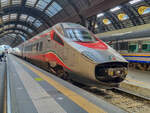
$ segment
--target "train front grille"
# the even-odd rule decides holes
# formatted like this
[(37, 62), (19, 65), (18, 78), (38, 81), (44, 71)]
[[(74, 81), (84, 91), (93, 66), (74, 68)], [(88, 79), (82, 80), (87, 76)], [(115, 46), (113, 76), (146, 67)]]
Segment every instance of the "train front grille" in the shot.
[(118, 83), (124, 80), (127, 74), (127, 71), (128, 63), (122, 62), (112, 62), (108, 63), (105, 63), (97, 65), (95, 69), (95, 73), (96, 79), (102, 82), (113, 83)]

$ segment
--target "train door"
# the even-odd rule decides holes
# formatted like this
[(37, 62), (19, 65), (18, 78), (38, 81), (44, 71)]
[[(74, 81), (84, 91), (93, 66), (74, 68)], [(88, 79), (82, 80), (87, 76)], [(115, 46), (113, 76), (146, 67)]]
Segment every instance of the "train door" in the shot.
[(48, 35), (47, 33), (44, 37), (45, 47), (45, 51), (48, 52), (49, 51), (51, 46), (49, 45), (51, 45), (51, 41), (49, 33)]
[(24, 45), (23, 45), (21, 49), (21, 57), (23, 57)]
[(43, 48), (43, 41), (39, 41), (39, 45), (37, 46), (39, 46), (38, 51), (40, 53), (38, 53), (40, 57), (39, 57), (42, 62), (44, 59), (42, 54)]
[(138, 52), (141, 53), (142, 51), (142, 41), (138, 41)]
[[(53, 35), (51, 35), (51, 41), (50, 45), (51, 51), (59, 60), (63, 62), (64, 48), (64, 42), (59, 34), (54, 31), (50, 31), (53, 32)], [(55, 62), (54, 60), (53, 64)]]

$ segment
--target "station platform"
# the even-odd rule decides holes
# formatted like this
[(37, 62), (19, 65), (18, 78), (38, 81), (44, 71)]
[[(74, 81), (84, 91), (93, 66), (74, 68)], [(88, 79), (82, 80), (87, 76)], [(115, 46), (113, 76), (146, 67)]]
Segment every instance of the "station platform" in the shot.
[(120, 86), (121, 88), (126, 89), (132, 92), (142, 96), (150, 99), (150, 72), (146, 71), (144, 71), (133, 69), (129, 69), (128, 76), (127, 74), (126, 80), (123, 81)]
[(10, 93), (10, 103), (11, 107), (9, 109), (14, 113), (125, 113), (127, 112), (113, 105), (108, 103), (101, 99), (77, 87), (53, 75), (31, 64), (16, 57), (12, 55), (7, 55), (7, 75), (9, 79)]
[(4, 84), (5, 79), (4, 75), (5, 71), (5, 62), (1, 61), (0, 64), (0, 113), (2, 113), (4, 110), (4, 86), (5, 82)]

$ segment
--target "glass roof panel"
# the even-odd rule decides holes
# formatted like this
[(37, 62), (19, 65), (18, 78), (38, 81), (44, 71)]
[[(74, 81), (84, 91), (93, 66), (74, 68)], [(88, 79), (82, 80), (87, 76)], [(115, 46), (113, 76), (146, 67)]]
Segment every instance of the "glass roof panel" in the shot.
[(4, 7), (10, 5), (10, 0), (1, 0), (1, 7)]
[(53, 7), (58, 11), (59, 11), (63, 8), (58, 4), (59, 3), (53, 2), (51, 6)]
[(39, 1), (36, 6), (36, 8), (40, 9), (42, 12), (48, 4), (48, 3), (43, 0), (39, 0)]
[(9, 30), (8, 32), (13, 32), (13, 30)]
[(26, 19), (28, 15), (22, 14), (21, 13), (20, 20), (26, 20)]
[(37, 27), (39, 27), (43, 24), (38, 20), (37, 19), (34, 23), (34, 25)]
[(13, 32), (18, 33), (18, 30), (14, 30)]
[(49, 3), (53, 0), (43, 0), (44, 2)]
[(0, 24), (2, 24), (2, 18), (0, 18)]
[(21, 27), (25, 30), (29, 29), (25, 26)]
[(22, 25), (17, 25), (18, 28), (22, 28)]
[[(12, 3), (13, 5), (17, 4), (21, 4), (22, 0), (12, 0)], [(32, 1), (33, 0), (31, 0), (31, 1)]]
[(58, 3), (54, 2), (48, 7), (47, 11), (46, 9), (46, 14), (47, 14), (51, 17), (58, 13), (58, 12), (62, 10), (62, 8)]
[(26, 41), (25, 37), (21, 35), (22, 33), (18, 35), (23, 41)]
[(11, 14), (10, 17), (11, 20), (16, 20), (17, 16), (17, 14), (15, 13), (13, 14)]
[(20, 32), (22, 34), (26, 34), (21, 31)]
[(33, 31), (34, 30), (28, 29), (28, 30), (31, 34)]
[(36, 19), (34, 17), (30, 16), (29, 16), (27, 20), (27, 22), (31, 22), (31, 23)]
[[(16, 37), (16, 34), (12, 33), (11, 35), (12, 37)], [(9, 36), (9, 35), (8, 34), (8, 36)]]
[(47, 9), (51, 12), (52, 16), (56, 14), (57, 12), (58, 11), (54, 9), (56, 8), (53, 8), (52, 6)]
[(9, 15), (6, 15), (2, 17), (4, 23), (5, 22), (9, 20)]
[(35, 4), (37, 0), (27, 0), (26, 5), (34, 7)]
[(16, 25), (14, 24), (10, 24), (9, 27), (14, 27)]
[(6, 29), (10, 28), (7, 24), (6, 26), (5, 24), (4, 29)]
[(22, 33), (26, 38), (27, 36), (28, 35), (22, 32)]
[(24, 34), (22, 31), (19, 31), (19, 33)]
[(53, 15), (51, 11), (47, 10), (45, 12), (48, 16), (52, 17), (52, 15)]
[(0, 30), (1, 32), (3, 29), (3, 27), (1, 27)]

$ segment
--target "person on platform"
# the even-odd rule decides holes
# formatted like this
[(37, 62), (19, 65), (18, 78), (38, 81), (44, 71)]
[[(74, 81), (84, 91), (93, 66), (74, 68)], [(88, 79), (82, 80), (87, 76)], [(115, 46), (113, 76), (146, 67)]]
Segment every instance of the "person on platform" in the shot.
[(5, 54), (3, 51), (2, 54), (0, 56), (0, 60), (2, 63), (2, 59), (5, 55)]

